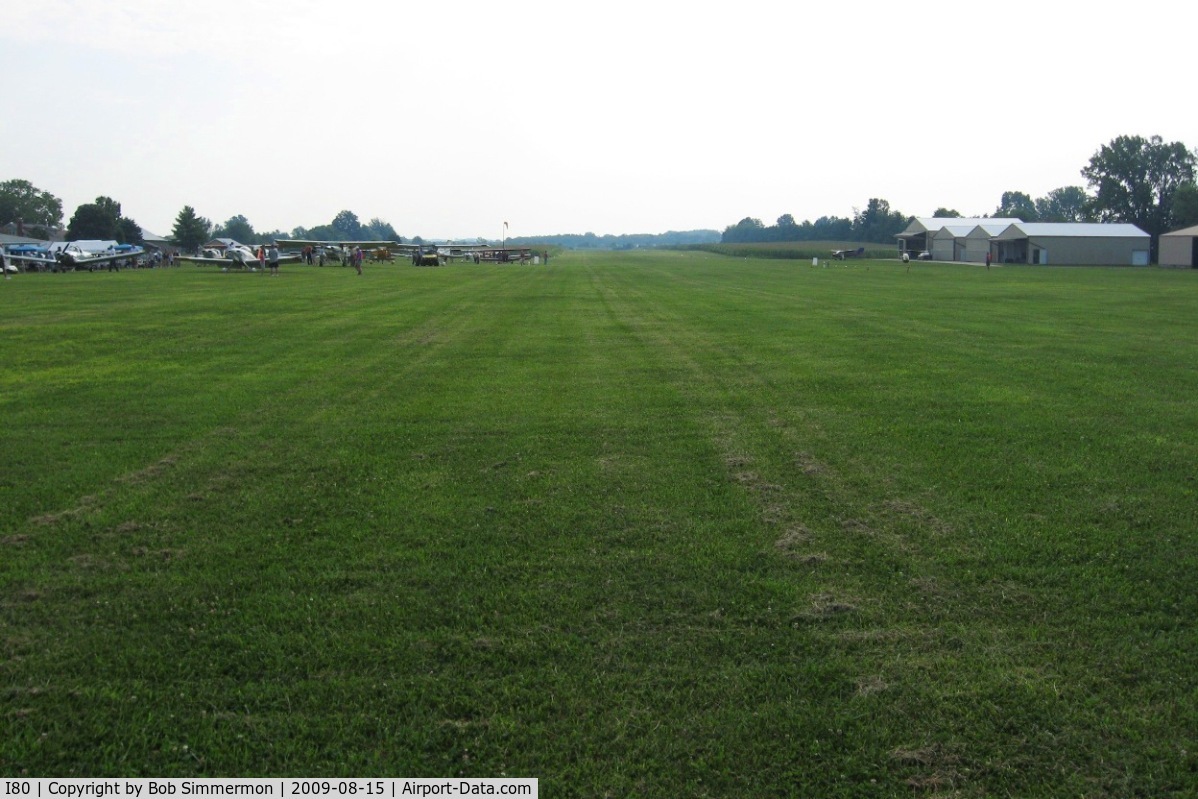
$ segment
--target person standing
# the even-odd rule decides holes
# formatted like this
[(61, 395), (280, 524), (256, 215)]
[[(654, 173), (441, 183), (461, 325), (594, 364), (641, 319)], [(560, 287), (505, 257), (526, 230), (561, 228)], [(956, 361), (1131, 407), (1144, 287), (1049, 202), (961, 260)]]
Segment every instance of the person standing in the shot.
[(279, 254), (277, 244), (272, 243), (266, 255), (268, 259), (269, 263), (270, 272), (272, 276), (278, 276), (279, 272)]
[(359, 246), (356, 247), (352, 258), (354, 266), (358, 275), (363, 275), (362, 266), (364, 255), (362, 248)]

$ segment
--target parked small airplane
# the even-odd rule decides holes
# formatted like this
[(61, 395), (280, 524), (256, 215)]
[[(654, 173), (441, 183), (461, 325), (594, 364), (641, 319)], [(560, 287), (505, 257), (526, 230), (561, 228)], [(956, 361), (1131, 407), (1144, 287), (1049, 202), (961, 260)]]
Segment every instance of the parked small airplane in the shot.
[[(203, 249), (200, 256), (180, 256), (179, 260), (191, 262), (196, 265), (202, 265), (206, 264), (219, 265), (226, 271), (230, 269), (247, 269), (254, 271), (258, 269), (260, 262), (255, 248), (235, 242), (223, 250), (212, 248)], [(299, 262), (299, 255), (286, 255), (279, 258), (279, 263)]]
[(391, 261), (395, 252), (409, 251), (414, 245), (405, 245), (391, 240), (377, 240), (369, 241), (363, 240), (343, 241), (291, 239), (293, 240), (277, 240), (277, 246), (292, 251), (307, 251), (310, 247), (315, 259), (323, 256), (322, 266), (326, 262), (331, 261), (344, 265), (348, 263), (351, 252), (359, 246), (367, 256), (379, 261)]
[(518, 263), (523, 264), (530, 263), (534, 256), (532, 248), (517, 248), (508, 247), (504, 248), (483, 248), (476, 253), (477, 260), (500, 263)]
[(413, 250), (412, 261), (414, 265), (440, 265), (460, 259), (479, 263), (483, 262), (504, 263), (530, 263), (534, 257), (531, 248), (497, 248), (490, 245), (457, 245), (451, 244), (431, 245), (427, 244)]
[(863, 246), (855, 249), (850, 249), (834, 250), (832, 253), (833, 257), (842, 260), (849, 258), (862, 257), (864, 256), (865, 249)]
[(55, 242), (44, 247), (21, 245), (11, 248), (8, 259), (39, 270), (64, 271), (73, 269), (94, 271), (97, 267), (106, 266), (110, 269), (119, 269), (120, 261), (127, 260), (132, 264), (144, 251), (141, 247), (130, 245), (122, 245), (110, 240), (81, 240), (69, 242)]

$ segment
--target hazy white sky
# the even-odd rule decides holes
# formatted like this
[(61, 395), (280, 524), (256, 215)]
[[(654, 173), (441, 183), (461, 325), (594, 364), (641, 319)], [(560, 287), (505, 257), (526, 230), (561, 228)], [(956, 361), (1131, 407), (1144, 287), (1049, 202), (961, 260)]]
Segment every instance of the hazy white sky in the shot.
[(39, 0), (9, 5), (0, 19), (0, 75), (4, 75), (0, 128), (0, 180), (23, 178), (63, 199), (65, 218), (100, 194), (112, 197), (144, 228), (167, 235), (184, 204), (217, 223), (241, 213), (260, 231), (326, 224), (342, 209), (388, 221), (404, 236), (499, 238), (506, 220), (512, 236), (560, 233), (644, 233), (724, 227), (750, 215), (771, 224), (785, 212), (800, 220), (849, 215), (877, 196), (906, 214), (927, 215), (942, 205), (969, 215), (993, 212), (1006, 189), (1039, 196), (1061, 185), (1086, 185), (1078, 172), (1101, 145), (1125, 133), (1198, 143), (1198, 117), (1192, 109), (1194, 12), (1178, 2), (912, 2), (730, 3), (609, 0), (603, 3), (449, 0), (386, 4), (370, 0)]

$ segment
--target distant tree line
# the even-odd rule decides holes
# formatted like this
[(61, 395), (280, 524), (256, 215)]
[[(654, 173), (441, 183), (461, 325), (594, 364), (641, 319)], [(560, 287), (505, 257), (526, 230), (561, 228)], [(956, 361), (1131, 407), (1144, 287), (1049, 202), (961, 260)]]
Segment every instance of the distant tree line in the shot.
[(172, 239), (183, 251), (194, 251), (206, 242), (216, 238), (229, 238), (245, 244), (267, 243), (282, 239), (306, 239), (330, 241), (342, 241), (369, 240), (403, 242), (401, 238), (390, 223), (374, 218), (364, 225), (353, 212), (346, 210), (340, 211), (329, 224), (310, 228), (296, 227), (289, 233), (278, 230), (260, 233), (256, 231), (244, 215), (233, 216), (221, 225), (215, 225), (208, 219), (198, 216), (192, 206), (184, 206), (177, 216), (172, 232)]
[[(1100, 147), (1080, 173), (1087, 180), (1092, 193), (1079, 186), (1059, 187), (1036, 199), (1021, 191), (1005, 191), (996, 210), (983, 216), (1021, 219), (1026, 222), (1122, 222), (1134, 224), (1152, 236), (1154, 259), (1160, 234), (1179, 228), (1198, 224), (1198, 185), (1196, 181), (1196, 153), (1180, 142), (1165, 143), (1161, 137), (1121, 136)], [(871, 199), (865, 210), (856, 210), (852, 218), (822, 217), (813, 222), (796, 223), (790, 214), (785, 214), (769, 227), (757, 218), (746, 218), (724, 230), (721, 243), (828, 241), (892, 243), (912, 218), (891, 209), (885, 200)], [(941, 206), (932, 215), (938, 217), (961, 217), (958, 211)]]
[[(1077, 185), (1058, 188), (1037, 199), (1021, 191), (1005, 191), (996, 210), (987, 216), (1019, 218), (1029, 222), (1123, 222), (1135, 224), (1152, 236), (1154, 258), (1161, 233), (1198, 224), (1198, 155), (1180, 142), (1164, 142), (1161, 137), (1120, 136), (1098, 149), (1080, 173), (1088, 181), (1089, 191)], [(722, 231), (700, 230), (654, 234), (597, 235), (593, 233), (518, 237), (507, 240), (515, 246), (552, 246), (570, 249), (616, 250), (723, 243), (833, 241), (890, 244), (912, 217), (891, 209), (886, 199), (871, 198), (864, 209), (855, 209), (852, 217), (826, 216), (800, 223), (787, 213), (768, 227), (760, 219), (746, 218)], [(217, 225), (197, 214), (192, 206), (183, 206), (171, 231), (175, 243), (184, 250), (193, 250), (212, 238), (227, 237), (250, 245), (285, 238), (337, 240), (403, 240), (389, 223), (375, 218), (363, 224), (352, 211), (342, 210), (328, 225), (258, 233), (242, 214)], [(49, 239), (62, 229), (63, 209), (61, 200), (22, 179), (0, 181), (0, 228), (18, 223), (29, 237)], [(143, 243), (143, 232), (135, 221), (123, 215), (120, 202), (102, 195), (76, 209), (63, 233), (67, 239), (102, 239), (134, 244)], [(961, 216), (956, 210), (941, 206), (933, 216)]]
[(677, 247), (698, 244), (716, 243), (721, 239), (718, 231), (700, 229), (689, 231), (670, 231), (660, 234), (647, 234), (597, 235), (592, 232), (581, 234), (563, 234), (508, 238), (506, 242), (515, 247), (549, 246), (572, 250), (625, 250), (649, 248)]
[(830, 216), (821, 217), (813, 222), (808, 220), (798, 224), (790, 213), (780, 216), (775, 225), (765, 226), (760, 219), (746, 218), (724, 230), (720, 242), (726, 244), (761, 242), (845, 241), (871, 243), (893, 242), (896, 234), (901, 232), (909, 223), (911, 217), (896, 211), (892, 211), (887, 200), (871, 198), (865, 209), (855, 211), (853, 218)]

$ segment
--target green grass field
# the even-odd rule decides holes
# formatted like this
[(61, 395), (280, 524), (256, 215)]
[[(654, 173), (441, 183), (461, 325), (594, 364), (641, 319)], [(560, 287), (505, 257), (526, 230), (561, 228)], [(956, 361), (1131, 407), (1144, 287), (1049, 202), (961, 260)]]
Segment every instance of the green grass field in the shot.
[(539, 778), (542, 796), (1160, 797), (1198, 794), (1198, 273), (1150, 269), (981, 268), (866, 261), (844, 266), (670, 253), (561, 255), (547, 267), (369, 267), (366, 273), (285, 265), (280, 279), (191, 268), (110, 274), (23, 275), (0, 286), (0, 774), (38, 776), (518, 776)]

